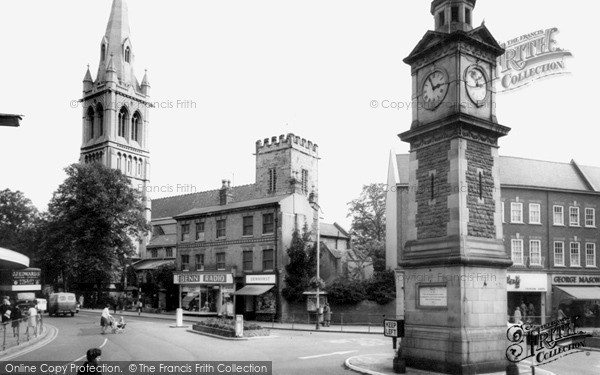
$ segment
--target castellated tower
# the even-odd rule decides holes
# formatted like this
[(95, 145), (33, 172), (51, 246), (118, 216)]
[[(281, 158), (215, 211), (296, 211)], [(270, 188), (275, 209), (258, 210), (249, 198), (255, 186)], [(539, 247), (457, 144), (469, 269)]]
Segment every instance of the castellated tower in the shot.
[(289, 133), (287, 136), (281, 135), (277, 137), (268, 138), (256, 141), (256, 188), (265, 196), (271, 196), (298, 193), (308, 197), (310, 193), (318, 194), (318, 146), (312, 142)]
[[(150, 221), (150, 200), (146, 193), (150, 175), (150, 155), (148, 145), (149, 111), (151, 105), (149, 101), (149, 83), (146, 73), (140, 85), (135, 75), (133, 67), (134, 56), (129, 27), (127, 7), (124, 0), (114, 0), (105, 34), (100, 43), (100, 59), (96, 80), (92, 79), (89, 66), (83, 81), (82, 114), (82, 142), (80, 156), (80, 163), (99, 162), (110, 168), (119, 169), (131, 180), (132, 186), (142, 192), (146, 213), (146, 219)], [(143, 248), (146, 240), (142, 240), (138, 252)]]

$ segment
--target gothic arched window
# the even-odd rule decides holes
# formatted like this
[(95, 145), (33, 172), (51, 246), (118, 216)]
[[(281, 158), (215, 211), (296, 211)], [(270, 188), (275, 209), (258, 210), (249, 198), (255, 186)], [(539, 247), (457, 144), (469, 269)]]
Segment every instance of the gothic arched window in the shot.
[(97, 119), (98, 125), (97, 127), (99, 136), (102, 136), (104, 132), (103, 113), (103, 108), (101, 104), (98, 104), (96, 109), (97, 113)]
[(129, 63), (130, 61), (130, 56), (131, 52), (129, 47), (126, 47), (125, 52), (125, 62)]
[(86, 117), (86, 126), (88, 130), (88, 140), (90, 140), (94, 138), (94, 111), (91, 105), (88, 109)]
[(135, 141), (139, 142), (140, 137), (141, 119), (141, 115), (137, 111), (133, 116), (132, 120), (131, 133), (131, 139)]
[(128, 118), (128, 112), (126, 108), (122, 107), (119, 113), (118, 118), (118, 136), (125, 137), (126, 133), (126, 125)]

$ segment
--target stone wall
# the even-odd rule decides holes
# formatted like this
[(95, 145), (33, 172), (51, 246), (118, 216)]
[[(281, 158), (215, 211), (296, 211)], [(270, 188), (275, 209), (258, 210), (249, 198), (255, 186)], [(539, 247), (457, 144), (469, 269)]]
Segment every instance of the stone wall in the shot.
[(466, 155), (468, 168), (467, 166), (466, 180), (468, 187), (467, 205), (469, 212), (468, 235), (473, 237), (492, 238), (496, 238), (496, 231), (494, 217), (495, 212), (494, 189), (494, 181), (492, 173), (492, 168), (494, 163), (494, 159), (491, 152), (491, 146), (473, 141), (467, 141)]

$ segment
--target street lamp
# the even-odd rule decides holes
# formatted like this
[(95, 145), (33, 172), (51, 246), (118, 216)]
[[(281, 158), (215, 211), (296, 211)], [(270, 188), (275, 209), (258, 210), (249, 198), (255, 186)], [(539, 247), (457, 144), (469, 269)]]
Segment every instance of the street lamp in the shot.
[(320, 207), (318, 203), (316, 193), (315, 195), (314, 191), (309, 194), (309, 203), (312, 209), (316, 211), (316, 283), (315, 281), (316, 287), (316, 330), (320, 330), (320, 318), (321, 314), (320, 309), (320, 219)]

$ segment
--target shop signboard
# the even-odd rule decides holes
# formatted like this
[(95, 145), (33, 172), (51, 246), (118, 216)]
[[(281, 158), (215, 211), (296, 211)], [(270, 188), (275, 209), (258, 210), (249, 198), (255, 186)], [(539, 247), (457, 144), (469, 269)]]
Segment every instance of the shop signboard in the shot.
[(41, 290), (41, 270), (38, 268), (25, 268), (27, 269), (15, 270), (3, 270), (0, 272), (1, 276), (1, 281), (0, 290), (7, 291), (30, 291)]
[(233, 277), (231, 273), (210, 273), (188, 272), (184, 272), (180, 273), (174, 274), (174, 284), (233, 284)]
[(516, 273), (509, 272), (507, 275), (507, 292), (547, 292), (547, 275), (542, 273)]
[(275, 284), (276, 282), (276, 278), (275, 274), (258, 274), (254, 275), (246, 275), (245, 278), (245, 284)]
[(600, 286), (600, 274), (594, 275), (586, 275), (564, 274), (553, 274), (552, 277), (552, 285), (564, 285), (587, 286)]

